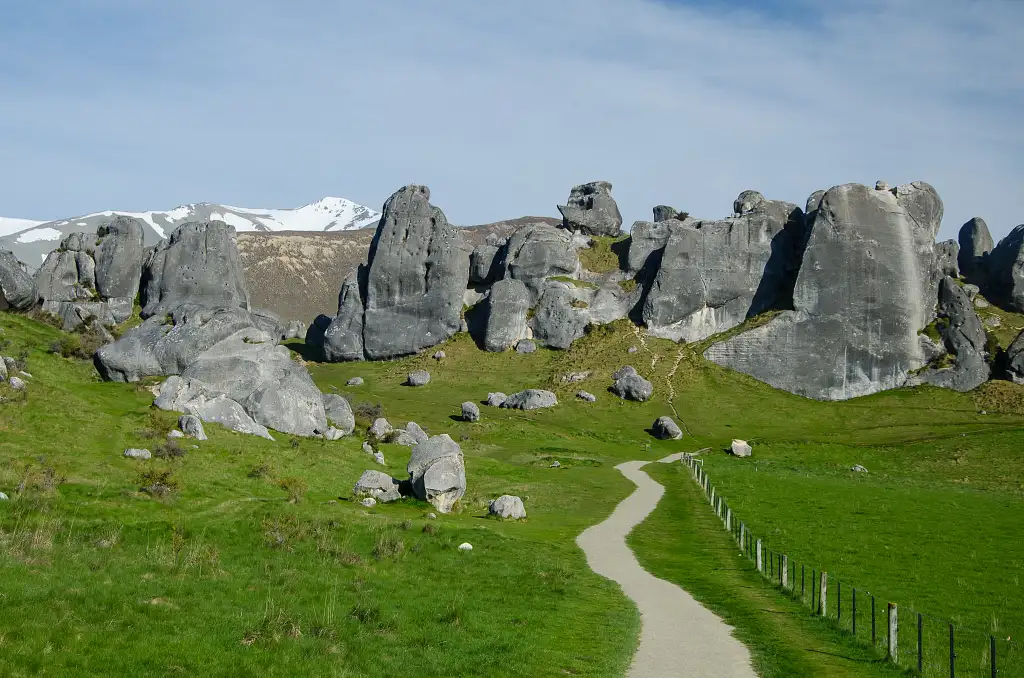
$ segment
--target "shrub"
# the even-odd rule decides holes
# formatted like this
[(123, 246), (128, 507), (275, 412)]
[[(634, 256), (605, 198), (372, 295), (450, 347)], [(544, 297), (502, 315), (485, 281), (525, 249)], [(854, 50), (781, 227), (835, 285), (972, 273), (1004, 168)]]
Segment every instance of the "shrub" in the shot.
[(157, 498), (164, 498), (180, 490), (179, 482), (173, 477), (173, 471), (170, 469), (152, 469), (144, 471), (139, 474), (138, 483), (140, 491)]
[(366, 422), (367, 426), (374, 420), (383, 416), (384, 410), (382, 403), (359, 402), (351, 403), (352, 410), (355, 418), (361, 422)]
[(287, 477), (278, 481), (278, 486), (288, 494), (288, 503), (296, 504), (301, 501), (307, 489), (307, 484), (302, 478), (296, 477)]
[(373, 556), (379, 560), (399, 558), (404, 553), (405, 547), (404, 540), (396, 533), (389, 531), (379, 535), (373, 549)]
[(272, 469), (268, 464), (262, 463), (251, 468), (247, 475), (248, 478), (258, 479), (270, 477), (272, 474)]
[(153, 452), (153, 456), (166, 459), (171, 458), (180, 458), (185, 456), (186, 450), (182, 448), (176, 439), (167, 439), (164, 443), (156, 447)]
[(621, 289), (627, 293), (630, 293), (636, 290), (638, 286), (638, 281), (634, 278), (634, 279), (623, 280), (618, 283)]

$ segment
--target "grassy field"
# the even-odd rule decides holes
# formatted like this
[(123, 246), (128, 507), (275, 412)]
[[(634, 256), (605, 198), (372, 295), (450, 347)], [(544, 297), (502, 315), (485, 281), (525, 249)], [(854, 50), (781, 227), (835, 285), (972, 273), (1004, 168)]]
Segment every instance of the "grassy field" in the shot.
[[(461, 336), (443, 346), (449, 358), (439, 363), (426, 356), (382, 362), (309, 366), (321, 390), (346, 394), (360, 412), (378, 406), (394, 425), (414, 419), (432, 433), (448, 432), (466, 452), (469, 489), (458, 514), (428, 520), (429, 505), (409, 500), (368, 510), (347, 499), (354, 481), (374, 462), (360, 450), (360, 436), (331, 442), (277, 436), (276, 443), (208, 427), (211, 440), (147, 463), (124, 459), (125, 447), (159, 448), (177, 416), (153, 410), (146, 386), (100, 383), (91, 365), (49, 353), (58, 331), (19, 316), (0, 314), (6, 355), (28, 349), (29, 390), (0, 405), (0, 487), (12, 500), (0, 503), (0, 675), (395, 675), (622, 675), (636, 645), (636, 610), (611, 583), (589, 572), (573, 538), (603, 518), (633, 489), (613, 465), (711, 445), (707, 468), (754, 529), (829, 570), (927, 610), (1014, 634), (1022, 625), (1018, 583), (1024, 563), (1013, 536), (1023, 518), (1020, 449), (1024, 417), (1011, 412), (979, 415), (976, 399), (925, 387), (838, 404), (817, 403), (781, 393), (709, 364), (688, 348), (642, 338), (625, 323), (597, 330), (565, 352), (485, 354)], [(655, 573), (683, 584), (730, 620), (752, 647), (762, 675), (892, 675), (874, 653), (814, 620), (740, 566), (725, 590), (709, 586), (733, 558), (726, 534), (708, 528), (688, 476), (678, 467), (656, 471), (670, 489), (655, 515), (633, 536), (638, 555)], [(527, 414), (484, 407), (481, 423), (457, 422), (461, 402), (532, 386), (557, 390), (559, 407)], [(611, 371), (629, 363), (654, 380), (657, 396), (647, 404), (624, 403), (606, 392)], [(524, 496), (529, 520), (507, 524), (486, 518), (486, 503), (503, 492)], [(691, 436), (680, 442), (654, 441), (644, 429), (675, 408)], [(719, 452), (735, 436), (753, 441), (756, 456), (740, 464)], [(384, 445), (389, 473), (404, 478), (408, 449)], [(406, 373), (422, 366), (433, 374), (426, 388), (402, 387)], [(159, 498), (140, 490), (160, 475), (175, 490)], [(561, 374), (588, 369), (594, 374), (582, 384), (561, 385)], [(599, 395), (593, 405), (572, 398), (580, 387)], [(862, 462), (872, 473), (854, 477), (846, 468)], [(366, 379), (360, 388), (344, 385), (352, 375)], [(778, 625), (776, 610), (790, 611), (786, 625)], [(475, 545), (469, 554), (454, 548), (465, 540)], [(992, 401), (1017, 403), (1015, 392)]]

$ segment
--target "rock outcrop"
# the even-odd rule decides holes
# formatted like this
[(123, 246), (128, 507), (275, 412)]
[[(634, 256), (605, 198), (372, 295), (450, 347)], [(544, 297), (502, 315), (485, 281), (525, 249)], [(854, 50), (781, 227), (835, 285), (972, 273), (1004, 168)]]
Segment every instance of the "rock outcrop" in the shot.
[(937, 243), (934, 247), (936, 258), (936, 268), (937, 274), (941, 277), (948, 276), (954, 278), (958, 278), (960, 274), (959, 263), (959, 246), (955, 240), (947, 240)]
[(556, 406), (558, 403), (556, 394), (550, 391), (537, 389), (528, 389), (509, 396), (500, 403), (500, 407), (508, 409), (533, 410)]
[(652, 432), (655, 437), (664, 440), (677, 440), (683, 437), (682, 431), (676, 422), (670, 417), (666, 416), (662, 416), (655, 421), (652, 427)]
[(555, 282), (549, 285), (540, 298), (532, 322), (533, 338), (541, 344), (550, 348), (567, 349), (578, 338), (582, 337), (589, 320), (588, 314), (585, 309), (590, 306), (579, 300), (567, 284)]
[(354, 431), (355, 425), (355, 419), (354, 414), (348, 401), (344, 398), (336, 394), (322, 394), (321, 397), (327, 422), (330, 425), (334, 427), (344, 435), (349, 435)]
[(37, 296), (34, 282), (13, 253), (7, 250), (0, 250), (0, 311), (10, 309), (25, 310), (35, 304)]
[(1024, 223), (1016, 227), (995, 246), (984, 260), (984, 275), (979, 281), (982, 291), (987, 299), (1002, 308), (1024, 314)]
[(413, 492), (417, 498), (430, 502), (440, 513), (449, 513), (455, 504), (466, 492), (466, 478), (464, 460), (461, 448), (446, 434), (441, 434), (414, 446), (407, 467)]
[(378, 502), (385, 503), (395, 501), (401, 498), (401, 494), (399, 490), (400, 483), (385, 473), (374, 470), (366, 470), (362, 474), (352, 489), (353, 497), (358, 498), (370, 497)]
[(965, 223), (961, 228), (958, 235), (959, 245), (958, 261), (959, 269), (969, 280), (973, 282), (984, 278), (985, 259), (994, 247), (994, 241), (984, 219), (975, 217)]
[(938, 330), (947, 351), (956, 357), (954, 366), (940, 369), (929, 369), (921, 375), (924, 382), (962, 392), (972, 390), (988, 380), (991, 371), (986, 360), (986, 334), (967, 294), (953, 278), (945, 277), (939, 285), (939, 312)]
[(183, 304), (200, 305), (212, 308), (250, 308), (249, 297), (241, 261), (238, 253), (234, 228), (220, 221), (185, 223), (176, 228), (167, 239), (161, 241), (147, 256), (143, 266), (141, 287), (142, 317), (146, 318), (169, 313)]
[(522, 500), (520, 497), (512, 495), (502, 495), (489, 503), (489, 514), (498, 518), (505, 520), (518, 520), (527, 518), (526, 511)]
[(566, 231), (542, 224), (530, 224), (519, 229), (511, 235), (500, 256), (498, 267), (501, 279), (512, 279), (522, 281), (531, 294), (531, 306), (544, 290), (547, 280), (552, 277), (562, 276), (574, 278), (578, 276), (580, 269), (579, 257), (571, 236)]
[(919, 332), (932, 320), (937, 296), (934, 245), (943, 212), (942, 202), (931, 185), (917, 182), (889, 190), (872, 189), (858, 184), (838, 185), (825, 193), (816, 209), (793, 295), (793, 311), (784, 311), (767, 323), (709, 348), (704, 355), (717, 363), (744, 372), (777, 388), (820, 400), (842, 400), (904, 385), (909, 373), (923, 366), (927, 360)]
[(799, 265), (804, 236), (803, 212), (795, 205), (753, 197), (749, 191), (737, 198), (735, 207), (740, 215), (719, 221), (662, 222), (640, 231), (651, 235), (640, 241), (643, 245), (634, 258), (631, 243), (630, 266), (640, 266), (646, 249), (654, 250), (667, 229), (668, 235), (657, 273), (643, 303), (642, 318), (652, 335), (691, 343), (734, 327), (748, 318), (768, 310), (791, 308), (792, 287)]
[(653, 384), (644, 378), (631, 366), (624, 366), (611, 375), (614, 381), (610, 391), (622, 399), (640, 402), (645, 402), (653, 396)]
[(622, 218), (617, 205), (611, 195), (612, 185), (604, 180), (575, 186), (571, 191), (566, 205), (557, 207), (563, 218), (563, 227), (572, 231), (578, 231), (588, 235), (605, 236), (618, 236), (621, 232)]
[(527, 338), (527, 316), (531, 303), (530, 293), (525, 284), (519, 280), (508, 278), (499, 280), (492, 285), (490, 294), (485, 303), (485, 327), (483, 343), (485, 350), (497, 352), (508, 350), (514, 346), (522, 339)]

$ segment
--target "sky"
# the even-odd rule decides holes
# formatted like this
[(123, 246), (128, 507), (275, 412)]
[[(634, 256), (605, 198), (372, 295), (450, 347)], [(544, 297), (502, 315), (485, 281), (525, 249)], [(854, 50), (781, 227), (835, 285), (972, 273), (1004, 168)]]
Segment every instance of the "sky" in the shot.
[(557, 215), (573, 184), (609, 180), (627, 225), (651, 217), (652, 206), (666, 203), (700, 218), (726, 217), (738, 192), (749, 188), (802, 206), (812, 191), (848, 182), (931, 182), (946, 203), (941, 238), (954, 237), (965, 220), (982, 215), (997, 239), (1024, 220), (1024, 3), (1019, 0), (722, 0), (518, 0), (512, 4), (471, 0), (163, 0), (0, 0), (0, 215), (47, 220), (110, 209), (141, 211), (203, 201), (250, 207), (294, 207), (335, 195), (378, 209), (393, 191), (408, 183), (425, 184), (453, 224), (475, 224), (526, 215)]

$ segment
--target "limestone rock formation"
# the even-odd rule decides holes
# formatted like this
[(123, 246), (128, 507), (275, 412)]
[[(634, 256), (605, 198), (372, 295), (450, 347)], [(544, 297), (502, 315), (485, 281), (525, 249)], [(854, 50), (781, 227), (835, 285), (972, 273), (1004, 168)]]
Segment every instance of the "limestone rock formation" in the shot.
[(580, 270), (579, 258), (571, 237), (566, 231), (543, 224), (530, 224), (519, 229), (511, 235), (501, 253), (497, 264), (501, 279), (514, 279), (523, 282), (531, 294), (531, 302), (536, 300), (542, 292), (548, 278), (558, 276), (577, 277)]
[(525, 284), (519, 280), (508, 278), (496, 282), (492, 285), (490, 294), (485, 304), (486, 322), (483, 343), (486, 350), (498, 352), (507, 350), (516, 345), (518, 341), (527, 337), (527, 316), (531, 303), (530, 294)]
[(1006, 376), (1015, 383), (1020, 385), (1024, 385), (1024, 332), (1021, 332), (1014, 340), (1006, 350)]
[(614, 381), (611, 390), (614, 394), (623, 399), (641, 402), (645, 402), (653, 396), (653, 384), (644, 378), (631, 366), (624, 366), (611, 375)]
[(251, 308), (244, 273), (238, 252), (234, 228), (220, 221), (186, 223), (177, 227), (167, 239), (160, 241), (144, 261), (141, 290), (142, 316), (146, 318), (171, 312), (183, 303), (218, 308)]
[(336, 394), (322, 394), (321, 398), (323, 405), (327, 422), (338, 430), (344, 435), (349, 435), (354, 431), (355, 425), (355, 419), (354, 414), (348, 401), (344, 398)]
[(387, 503), (400, 499), (399, 482), (385, 473), (374, 470), (367, 470), (362, 473), (352, 490), (353, 497), (360, 498), (368, 497), (382, 503)]
[(508, 397), (505, 393), (499, 392), (489, 392), (486, 401), (486, 405), (493, 407), (500, 407)]
[(461, 413), (463, 421), (472, 422), (480, 421), (480, 411), (479, 407), (475, 402), (467, 401), (461, 404)]
[(526, 511), (521, 497), (510, 495), (502, 495), (489, 503), (489, 514), (504, 520), (518, 520), (527, 518)]
[(368, 430), (368, 435), (372, 438), (381, 441), (388, 439), (394, 431), (393, 426), (384, 418), (376, 418)]
[(987, 299), (1002, 308), (1020, 313), (1024, 312), (1024, 223), (1016, 227), (996, 245), (987, 256), (984, 262), (985, 274), (979, 281), (983, 292)]
[(934, 247), (936, 258), (936, 268), (937, 274), (941, 277), (948, 276), (954, 278), (958, 278), (960, 274), (959, 263), (958, 265), (959, 246), (955, 240), (948, 240), (937, 243)]
[(414, 370), (407, 375), (407, 385), (415, 387), (423, 386), (429, 383), (431, 379), (430, 373), (425, 370)]
[(441, 434), (414, 446), (407, 467), (414, 495), (418, 498), (430, 502), (440, 513), (449, 513), (455, 504), (466, 492), (466, 478), (463, 454), (460, 447), (446, 434)]
[(387, 201), (370, 250), (363, 327), (363, 342), (366, 358), (385, 359), (410, 354), (448, 339), (460, 330), (463, 293), (469, 281), (469, 250), (458, 231), (449, 225), (443, 212), (430, 204), (428, 187), (411, 184), (394, 193)]
[(500, 405), (501, 408), (512, 409), (531, 410), (552, 407), (558, 404), (557, 397), (553, 392), (545, 390), (535, 389), (528, 389), (508, 396)]
[(717, 363), (744, 372), (775, 387), (819, 400), (841, 400), (900, 386), (906, 382), (909, 373), (925, 365), (926, 356), (918, 333), (932, 320), (937, 296), (933, 244), (942, 218), (943, 204), (932, 186), (917, 182), (889, 190), (875, 190), (855, 183), (832, 187), (821, 199), (816, 210), (793, 295), (793, 311), (784, 311), (766, 324), (710, 347), (704, 355)]
[(652, 427), (654, 437), (664, 440), (677, 440), (683, 437), (682, 431), (676, 422), (670, 417), (666, 416), (662, 416), (655, 421)]
[(32, 278), (24, 269), (13, 253), (7, 250), (0, 250), (0, 311), (9, 309), (24, 310), (30, 308), (36, 301), (36, 289)]
[(975, 217), (965, 223), (961, 228), (958, 235), (959, 245), (958, 262), (960, 271), (971, 281), (978, 280), (984, 277), (985, 259), (994, 247), (994, 241), (984, 219)]
[(311, 341), (308, 331), (306, 342), (321, 346), (324, 360), (330, 362), (360, 360), (364, 358), (364, 341), (363, 337), (365, 296), (364, 290), (368, 267), (362, 265), (345, 280), (340, 291), (338, 313), (331, 319), (324, 331), (320, 341)]
[(990, 375), (990, 368), (986, 361), (986, 334), (967, 294), (951, 277), (945, 277), (939, 285), (939, 332), (947, 351), (955, 356), (955, 365), (949, 368), (931, 369), (922, 374), (922, 379), (927, 383), (959, 391), (969, 391), (987, 381)]
[(568, 349), (573, 341), (583, 336), (588, 320), (588, 313), (575, 305), (577, 301), (572, 291), (563, 284), (554, 283), (547, 287), (540, 298), (534, 317), (531, 322), (534, 339), (548, 348)]
[(616, 203), (611, 195), (612, 185), (605, 181), (597, 181), (575, 186), (571, 191), (566, 205), (557, 207), (563, 217), (563, 227), (573, 231), (579, 231), (587, 235), (608, 236), (618, 236), (621, 232), (622, 218)]
[[(804, 235), (803, 212), (793, 204), (756, 198), (745, 191), (735, 202), (740, 216), (718, 221), (665, 222), (653, 225), (645, 249), (656, 245), (667, 229), (668, 237), (658, 270), (643, 305), (642, 317), (651, 334), (660, 337), (693, 342), (734, 327), (747, 318), (767, 310), (788, 308), (791, 304), (792, 287), (799, 264)], [(630, 252), (631, 266), (640, 264), (641, 252), (635, 258)]]

